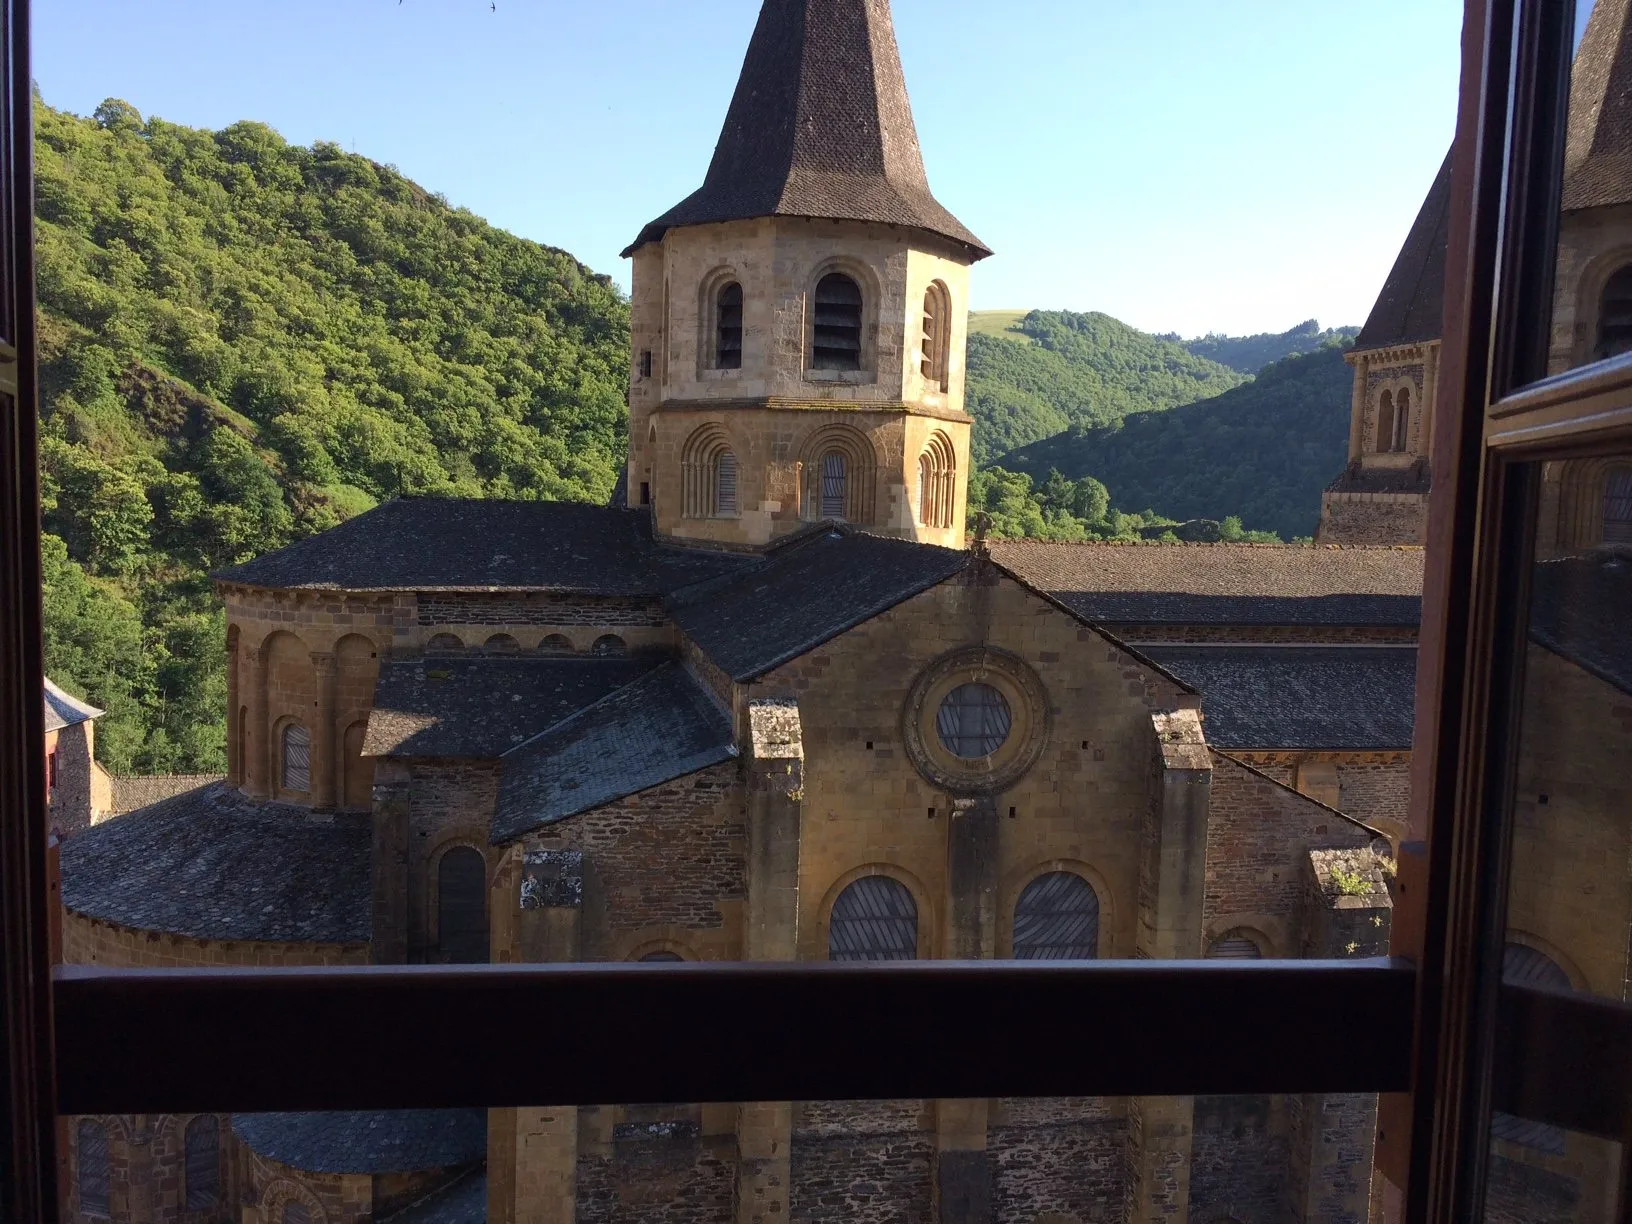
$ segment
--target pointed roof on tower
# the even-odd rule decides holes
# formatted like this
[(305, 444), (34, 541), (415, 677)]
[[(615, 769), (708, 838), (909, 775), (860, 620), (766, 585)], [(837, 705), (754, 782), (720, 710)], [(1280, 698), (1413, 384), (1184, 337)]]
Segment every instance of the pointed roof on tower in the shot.
[(1632, 202), (1632, 24), (1629, 0), (1597, 0), (1573, 64), (1568, 118), (1563, 208), (1571, 210)]
[(1448, 152), (1369, 316), (1355, 340), (1354, 349), (1361, 350), (1416, 343), (1439, 338), (1442, 333), (1445, 267), (1448, 231), (1451, 169), (1451, 156)]
[(674, 227), (773, 216), (787, 216), (872, 221), (926, 230), (966, 247), (972, 260), (990, 255), (990, 250), (932, 197), (923, 164), (887, 0), (765, 0), (704, 186), (643, 229), (625, 256)]

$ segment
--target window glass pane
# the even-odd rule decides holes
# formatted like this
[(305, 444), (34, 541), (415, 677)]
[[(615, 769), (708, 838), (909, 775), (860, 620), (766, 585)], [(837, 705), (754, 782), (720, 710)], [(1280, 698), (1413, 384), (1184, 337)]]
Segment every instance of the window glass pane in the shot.
[[(1534, 465), (1539, 491), (1513, 789), (1507, 931), (1502, 958), (1503, 982), (1627, 1001), (1632, 908), (1632, 745), (1632, 549), (1618, 538), (1623, 473), (1632, 471), (1632, 453), (1599, 453)], [(1496, 1112), (1490, 1122), (1489, 1200), (1493, 1219), (1598, 1219), (1612, 1206), (1619, 1172), (1616, 1144), (1542, 1119)], [(1520, 1051), (1532, 1068), (1547, 1066), (1547, 1031), (1527, 1032), (1529, 1044)]]

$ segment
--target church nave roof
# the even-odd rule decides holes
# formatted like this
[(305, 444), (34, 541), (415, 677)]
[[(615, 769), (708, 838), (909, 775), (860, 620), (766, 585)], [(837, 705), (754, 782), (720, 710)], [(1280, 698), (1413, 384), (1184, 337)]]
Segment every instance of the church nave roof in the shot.
[(257, 1154), (303, 1172), (338, 1174), (373, 1174), (404, 1173), (456, 1167), (481, 1161), (486, 1157), (487, 1115), (482, 1109), (342, 1111), (235, 1114), (231, 1119), (234, 1132)]

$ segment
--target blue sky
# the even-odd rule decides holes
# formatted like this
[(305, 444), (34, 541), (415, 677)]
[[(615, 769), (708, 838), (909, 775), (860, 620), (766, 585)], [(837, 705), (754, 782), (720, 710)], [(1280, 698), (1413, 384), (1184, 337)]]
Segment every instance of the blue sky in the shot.
[[(894, 0), (897, 31), (932, 184), (938, 197), (998, 253), (974, 270), (973, 307), (1100, 309), (1150, 331), (1278, 331), (1312, 315), (1326, 324), (1362, 322), (1453, 134), (1461, 4), (1453, 0)], [(701, 183), (759, 6), (755, 0), (35, 0), (35, 75), (48, 103), (85, 115), (109, 95), (177, 123), (216, 128), (245, 117), (269, 123), (294, 142), (328, 139), (400, 169), (426, 187), (516, 233), (564, 248), (627, 287), (628, 265), (618, 254), (641, 226)]]

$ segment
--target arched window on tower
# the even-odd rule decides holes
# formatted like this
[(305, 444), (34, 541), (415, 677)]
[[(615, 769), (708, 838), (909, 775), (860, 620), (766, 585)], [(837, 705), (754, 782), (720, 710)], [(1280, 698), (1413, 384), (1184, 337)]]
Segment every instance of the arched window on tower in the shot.
[(1411, 397), (1409, 389), (1403, 388), (1397, 394), (1392, 433), (1388, 447), (1392, 452), (1403, 453), (1408, 449), (1408, 437)]
[(950, 297), (945, 285), (937, 281), (928, 286), (924, 298), (920, 365), (922, 378), (933, 387), (944, 393), (948, 390), (951, 322)]
[(1375, 449), (1379, 452), (1385, 452), (1390, 449), (1395, 427), (1395, 415), (1394, 396), (1392, 390), (1384, 390), (1379, 399)]
[(456, 846), (443, 853), (438, 866), (437, 925), (438, 960), (444, 963), (486, 963), (489, 958), (489, 943), (486, 898), (486, 863), (480, 851), (468, 846)]
[(919, 476), (917, 505), (919, 522), (926, 527), (949, 528), (953, 521), (955, 493), (956, 459), (951, 443), (944, 433), (938, 430), (931, 437), (919, 460)]
[(1602, 542), (1606, 544), (1632, 545), (1632, 468), (1619, 468), (1611, 471), (1606, 477), (1602, 502)]
[(1596, 339), (1593, 351), (1593, 359), (1601, 359), (1632, 351), (1632, 263), (1617, 270), (1607, 281), (1600, 297)]
[(725, 433), (718, 425), (705, 425), (693, 433), (686, 443), (682, 453), (682, 477), (683, 485), (682, 516), (686, 518), (737, 517), (740, 512), (739, 483), (739, 464)]
[(290, 723), (283, 728), (281, 739), (281, 786), (283, 790), (293, 792), (304, 792), (310, 789), (310, 769), (311, 741), (309, 732), (302, 724)]
[(1014, 917), (1013, 950), (1014, 959), (1076, 960), (1097, 958), (1099, 939), (1099, 900), (1093, 888), (1083, 877), (1071, 872), (1051, 872), (1037, 878), (1027, 885), (1016, 904)]
[(716, 300), (715, 368), (725, 370), (741, 369), (742, 363), (743, 309), (743, 291), (740, 283), (732, 282), (719, 289)]
[(829, 921), (829, 959), (833, 961), (894, 961), (915, 959), (917, 952), (917, 911), (912, 895), (903, 884), (887, 875), (872, 875), (858, 879), (846, 887), (834, 902)]
[(219, 1196), (220, 1178), (219, 1121), (215, 1115), (202, 1114), (195, 1117), (187, 1124), (184, 1136), (185, 1207), (189, 1211), (206, 1210), (215, 1207)]
[(813, 342), (810, 367), (815, 370), (856, 371), (861, 369), (863, 298), (857, 282), (843, 273), (830, 273), (819, 281), (815, 289)]
[[(1541, 986), (1564, 991), (1574, 990), (1574, 986), (1565, 970), (1543, 952), (1525, 945), (1509, 943), (1504, 946), (1502, 976), (1504, 981), (1516, 984)], [(1560, 1127), (1511, 1115), (1495, 1110), (1491, 1113), (1490, 1137), (1555, 1154), (1563, 1154), (1565, 1150), (1565, 1131)]]
[(82, 1118), (77, 1125), (77, 1171), (76, 1182), (80, 1211), (84, 1216), (110, 1217), (111, 1184), (109, 1131), (105, 1124), (90, 1118)]
[(848, 466), (845, 454), (839, 450), (827, 451), (821, 458), (820, 475), (820, 518), (841, 520), (846, 517), (846, 510), (848, 487)]

